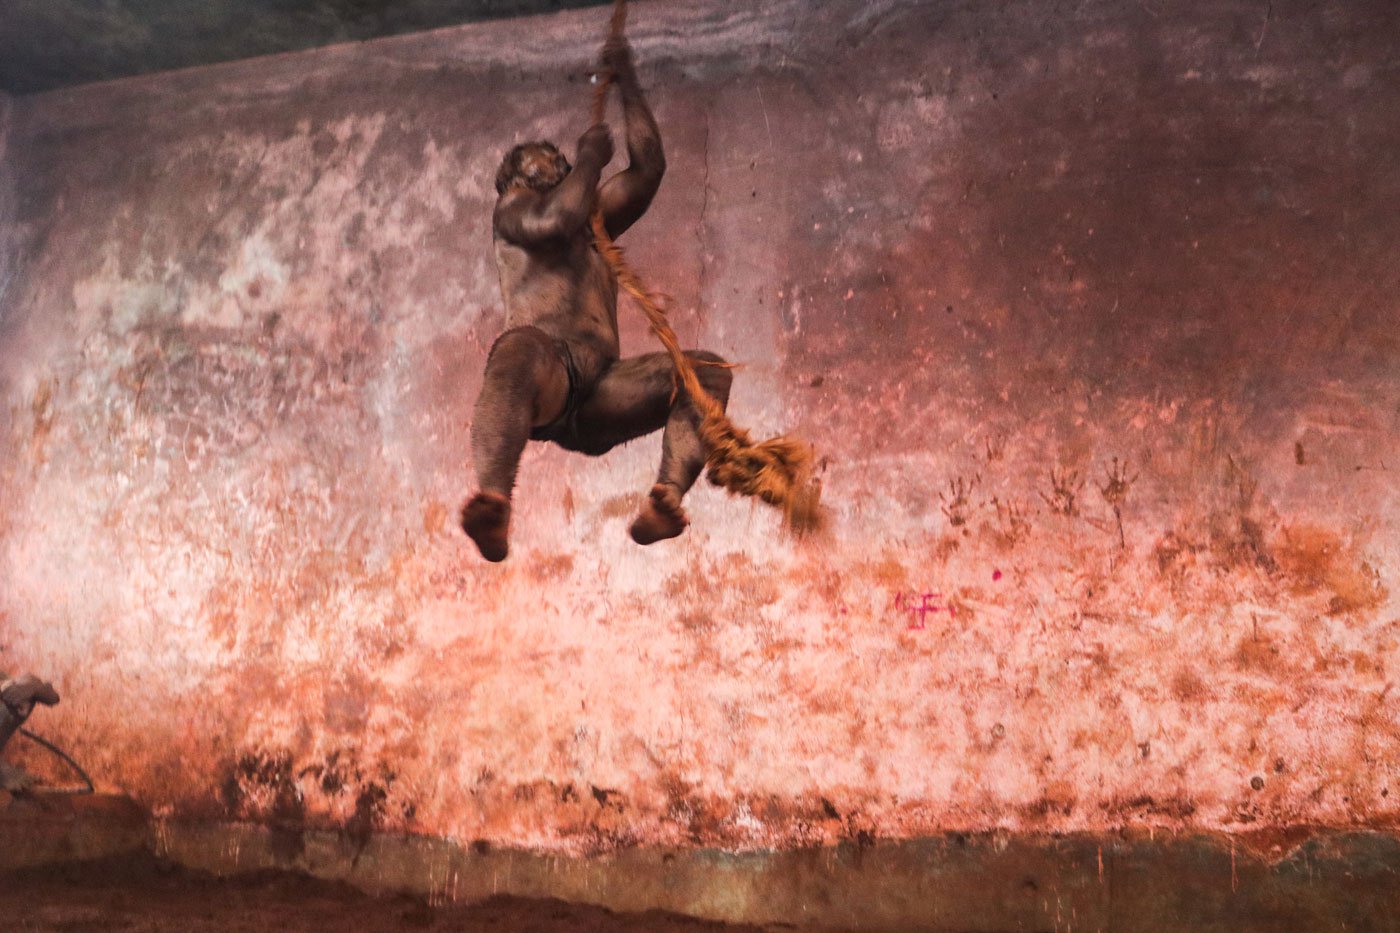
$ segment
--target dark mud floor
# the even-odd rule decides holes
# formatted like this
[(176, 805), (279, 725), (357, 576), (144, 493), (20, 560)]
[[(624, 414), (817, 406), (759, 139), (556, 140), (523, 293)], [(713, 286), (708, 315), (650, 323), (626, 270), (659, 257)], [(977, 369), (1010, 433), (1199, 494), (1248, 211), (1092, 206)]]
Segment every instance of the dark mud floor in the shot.
[(500, 897), (476, 904), (435, 906), (415, 896), (373, 897), (349, 886), (293, 874), (266, 872), (225, 879), (194, 872), (146, 856), (127, 859), (55, 866), (0, 875), (0, 930), (81, 933), (88, 931), (123, 931), (127, 933), (195, 933), (202, 930), (246, 933), (379, 933), (383, 931), (516, 931), (520, 933), (614, 933), (791, 930), (795, 927), (723, 924), (655, 911), (638, 914), (618, 914), (601, 908), (554, 901)]

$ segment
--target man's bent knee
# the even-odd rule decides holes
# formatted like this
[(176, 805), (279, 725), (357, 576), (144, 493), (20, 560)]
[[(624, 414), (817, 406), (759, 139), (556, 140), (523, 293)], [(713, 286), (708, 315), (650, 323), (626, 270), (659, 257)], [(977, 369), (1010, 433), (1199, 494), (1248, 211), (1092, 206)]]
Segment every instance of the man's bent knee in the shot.
[[(571, 386), (571, 380), (556, 340), (535, 326), (522, 326), (505, 331), (495, 341), (488, 356), (481, 405), (488, 396), (488, 389), (493, 386), (517, 403), (530, 405), (530, 426), (538, 427), (554, 420), (565, 410)], [(497, 401), (501, 396), (491, 392), (490, 398)]]
[(711, 395), (721, 402), (727, 401), (733, 379), (732, 370), (725, 360), (717, 354), (707, 351), (695, 351), (688, 354), (696, 363), (695, 369), (700, 382)]
[(517, 371), (527, 371), (542, 363), (551, 362), (557, 355), (553, 338), (538, 328), (531, 326), (522, 326), (509, 329), (499, 335), (490, 349), (487, 360), (487, 369), (502, 368)]

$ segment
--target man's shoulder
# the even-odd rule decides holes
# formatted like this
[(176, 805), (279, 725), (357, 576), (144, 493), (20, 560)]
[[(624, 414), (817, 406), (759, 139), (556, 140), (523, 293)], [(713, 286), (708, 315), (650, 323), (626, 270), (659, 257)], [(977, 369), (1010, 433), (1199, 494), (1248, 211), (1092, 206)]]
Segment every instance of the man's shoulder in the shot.
[(493, 211), (493, 217), (498, 219), (522, 213), (537, 205), (539, 198), (537, 193), (529, 189), (513, 188), (501, 194), (496, 201)]
[(554, 251), (562, 244), (554, 242), (557, 238), (550, 236), (541, 236), (534, 230), (538, 225), (530, 216), (541, 209), (544, 195), (530, 189), (514, 189), (505, 193), (498, 199), (493, 212), (493, 237), (498, 242), (505, 242), (530, 252), (536, 252), (542, 249)]

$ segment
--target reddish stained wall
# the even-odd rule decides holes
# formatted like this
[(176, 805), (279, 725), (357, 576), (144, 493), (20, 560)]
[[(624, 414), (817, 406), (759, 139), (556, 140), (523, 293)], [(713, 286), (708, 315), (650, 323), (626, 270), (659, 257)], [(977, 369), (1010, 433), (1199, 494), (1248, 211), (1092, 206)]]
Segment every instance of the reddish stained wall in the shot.
[[(637, 842), (767, 845), (980, 828), (1098, 829), (1126, 824), (1240, 830), (1308, 823), (1389, 825), (1397, 812), (1397, 715), (1400, 366), (1397, 14), (1389, 3), (1083, 3), (1073, 13), (1036, 4), (724, 2), (637, 4), (632, 33), (669, 147), (671, 170), (651, 215), (626, 239), (646, 277), (675, 296), (682, 337), (742, 362), (732, 410), (758, 430), (798, 429), (823, 453), (831, 536), (802, 546), (782, 540), (774, 515), (700, 488), (684, 539), (643, 551), (624, 532), (655, 465), (656, 438), (593, 461), (534, 446), (524, 461), (512, 560), (486, 567), (453, 526), (469, 483), (467, 427), (485, 350), (503, 322), (487, 231), (495, 161), (516, 139), (581, 131), (588, 93), (579, 76), (603, 25), (599, 11), (488, 25), (78, 89), (18, 101), (0, 191), (0, 224), (11, 281), (0, 297), (4, 465), (0, 486), (0, 665), (52, 675), (67, 697), (42, 723), (102, 780), (165, 812), (349, 825), (574, 850)], [(629, 352), (652, 349), (635, 313), (623, 310)]]
[[(6, 309), (5, 298), (13, 281), (17, 262), (17, 246), (14, 241), (15, 229), (14, 217), (15, 205), (15, 178), (6, 161), (12, 109), (12, 99), (6, 94), (0, 91), (0, 310)], [(0, 317), (0, 327), (5, 319)]]

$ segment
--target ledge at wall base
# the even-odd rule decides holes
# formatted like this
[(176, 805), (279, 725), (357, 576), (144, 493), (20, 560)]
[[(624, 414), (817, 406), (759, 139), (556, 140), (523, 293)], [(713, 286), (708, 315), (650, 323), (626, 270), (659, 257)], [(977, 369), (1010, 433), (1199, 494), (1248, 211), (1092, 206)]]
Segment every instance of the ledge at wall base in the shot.
[(144, 851), (148, 847), (150, 830), (147, 816), (136, 803), (124, 796), (103, 794), (81, 796), (38, 793), (14, 796), (0, 792), (0, 872), (54, 863), (110, 858)]

